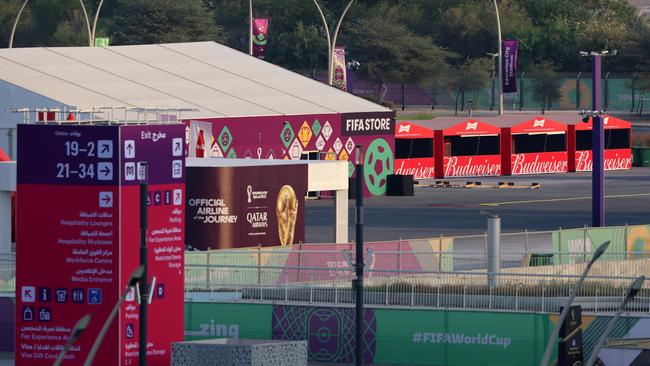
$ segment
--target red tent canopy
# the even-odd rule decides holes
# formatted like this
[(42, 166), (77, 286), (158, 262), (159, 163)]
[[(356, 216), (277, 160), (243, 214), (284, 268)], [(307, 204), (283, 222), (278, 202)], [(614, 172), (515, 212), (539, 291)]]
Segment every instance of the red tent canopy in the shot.
[(563, 123), (544, 117), (539, 116), (519, 124), (515, 125), (511, 127), (511, 134), (534, 133), (565, 132), (567, 131), (567, 125)]
[[(604, 129), (631, 129), (631, 123), (627, 121), (614, 117), (605, 115), (604, 118)], [(587, 123), (579, 122), (575, 123), (575, 130), (593, 130), (593, 122), (591, 117)]]
[(409, 121), (402, 121), (397, 124), (395, 132), (395, 138), (407, 139), (428, 138), (433, 138), (434, 134), (433, 130), (419, 125)]
[(0, 161), (11, 161), (11, 160), (7, 154), (0, 148)]
[(443, 135), (448, 136), (460, 135), (467, 136), (492, 135), (498, 135), (500, 132), (500, 128), (477, 120), (472, 119), (468, 119), (468, 120), (461, 122), (450, 127), (448, 127), (443, 130)]

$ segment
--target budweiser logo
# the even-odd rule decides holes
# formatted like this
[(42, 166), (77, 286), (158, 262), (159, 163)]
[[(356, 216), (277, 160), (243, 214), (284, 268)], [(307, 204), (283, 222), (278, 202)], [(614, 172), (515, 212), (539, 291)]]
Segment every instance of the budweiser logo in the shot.
[(550, 153), (542, 154), (519, 154), (513, 155), (512, 168), (512, 174), (528, 174), (551, 173), (565, 172), (568, 171), (568, 164), (566, 158), (558, 154)]
[(403, 124), (405, 125), (400, 125), (398, 129), (398, 133), (403, 133), (401, 132), (409, 133), (411, 125), (409, 124)]
[(468, 122), (466, 126), (466, 130), (476, 130), (478, 125), (478, 121), (473, 123), (469, 122)]
[(453, 156), (454, 157), (445, 157), (445, 177), (456, 176), (484, 176), (499, 175), (501, 171), (501, 167), (500, 163), (490, 162), (492, 161), (478, 157), (468, 157), (470, 158)]
[[(632, 165), (632, 161), (631, 156), (625, 157), (621, 156), (617, 153), (613, 153), (614, 156), (606, 157), (604, 161), (604, 170), (621, 170), (630, 169)], [(587, 150), (585, 151), (578, 151), (576, 155), (576, 171), (590, 171), (593, 169), (592, 150)]]
[(533, 123), (533, 127), (544, 127), (545, 121), (545, 119), (540, 119), (542, 120), (535, 119)]
[(434, 177), (434, 171), (433, 160), (431, 158), (430, 165), (424, 165), (419, 162), (415, 162), (407, 160), (396, 160), (395, 174), (402, 175), (413, 175), (413, 179), (425, 179)]

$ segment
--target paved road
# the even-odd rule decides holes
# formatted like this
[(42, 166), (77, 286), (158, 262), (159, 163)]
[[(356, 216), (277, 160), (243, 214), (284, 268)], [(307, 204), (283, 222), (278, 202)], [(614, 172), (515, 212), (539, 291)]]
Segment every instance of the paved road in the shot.
[[(573, 228), (591, 224), (591, 173), (570, 173), (568, 174), (472, 179), (482, 181), (484, 185), (494, 185), (499, 181), (512, 181), (519, 185), (529, 185), (534, 182), (541, 183), (541, 189), (447, 188), (416, 187), (414, 197), (380, 197), (365, 200), (365, 217), (364, 238), (369, 241), (430, 237), (449, 235), (483, 234), (487, 220), (479, 211), (486, 210), (502, 216), (502, 232), (554, 230), (559, 227)], [(635, 168), (630, 171), (607, 172), (606, 177), (606, 225), (643, 224), (650, 223), (650, 168)], [(307, 201), (306, 218), (306, 242), (330, 242), (332, 234), (333, 202), (329, 200)], [(354, 240), (354, 200), (349, 200), (350, 239)], [(451, 180), (464, 184), (465, 179)]]

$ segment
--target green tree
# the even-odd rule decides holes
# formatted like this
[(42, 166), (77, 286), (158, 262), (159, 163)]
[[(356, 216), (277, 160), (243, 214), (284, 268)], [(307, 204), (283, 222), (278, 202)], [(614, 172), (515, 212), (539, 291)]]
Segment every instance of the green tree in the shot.
[(381, 101), (381, 91), (386, 82), (410, 82), (415, 83), (434, 77), (443, 69), (448, 53), (433, 43), (431, 39), (414, 34), (406, 26), (390, 15), (390, 12), (385, 12), (383, 17), (372, 14), (352, 22), (347, 31), (345, 39), (350, 48), (350, 56), (361, 62), (361, 66), (359, 72), (375, 84), (375, 96)]
[(459, 100), (462, 109), (464, 106), (464, 101), (465, 93), (469, 93), (476, 92), (484, 88), (490, 80), (491, 72), (491, 66), (492, 60), (485, 58), (470, 59), (457, 67), (450, 67), (450, 70), (445, 74), (445, 78), (443, 82), (447, 89), (456, 94), (455, 99), (455, 114), (458, 114)]
[(292, 32), (285, 32), (279, 35), (275, 40), (274, 49), (282, 51), (272, 53), (275, 62), (292, 69), (308, 69), (314, 78), (318, 69), (327, 67), (327, 42), (320, 29), (314, 25), (306, 25), (300, 20)]
[(215, 40), (220, 41), (224, 39), (222, 29), (214, 24), (212, 14), (200, 0), (118, 0), (108, 26), (112, 44), (144, 44), (178, 42), (202, 41)]
[(544, 62), (535, 67), (530, 76), (533, 78), (532, 87), (532, 95), (534, 100), (540, 103), (540, 113), (544, 114), (546, 110), (550, 107), (553, 102), (557, 102), (561, 96), (560, 88), (561, 84), (560, 78), (557, 74), (553, 65), (551, 62)]

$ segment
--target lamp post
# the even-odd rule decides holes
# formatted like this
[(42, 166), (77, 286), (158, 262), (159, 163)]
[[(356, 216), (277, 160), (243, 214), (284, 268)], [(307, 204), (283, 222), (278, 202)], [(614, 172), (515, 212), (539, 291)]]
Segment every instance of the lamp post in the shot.
[(495, 106), (495, 76), (496, 72), (495, 67), (495, 63), (496, 59), (499, 55), (498, 51), (497, 53), (487, 53), (485, 54), (491, 57), (492, 57), (492, 74), (491, 79), (492, 77), (491, 84), (491, 102), (490, 111), (493, 111)]
[(333, 70), (334, 54), (334, 50), (336, 46), (337, 37), (343, 20), (354, 0), (350, 0), (343, 12), (338, 21), (333, 35), (331, 37), (328, 24), (321, 7), (317, 0), (313, 0), (318, 10), (324, 25), (325, 32), (326, 32), (328, 47), (328, 84), (332, 86), (333, 78)]
[(641, 289), (645, 278), (644, 276), (639, 276), (633, 281), (631, 285), (628, 289), (625, 297), (618, 309), (615, 315), (609, 322), (605, 330), (602, 334), (599, 340), (595, 346), (585, 366), (590, 366), (594, 365), (598, 354), (600, 350), (604, 344), (608, 336), (613, 329), (629, 301), (635, 297)]
[(559, 318), (547, 342), (544, 354), (539, 366), (548, 366), (554, 344), (556, 343), (558, 338), (560, 329), (566, 318), (572, 303), (584, 280), (594, 263), (600, 258), (610, 244), (610, 241), (606, 241), (597, 248), (592, 258), (585, 268), (579, 279), (576, 283), (560, 314)]
[(104, 0), (100, 0), (100, 1), (96, 10), (96, 11), (93, 22), (92, 31), (91, 38), (92, 36), (92, 46), (96, 45), (94, 44), (96, 37), (96, 28), (99, 15), (101, 8), (103, 4)]
[(580, 56), (592, 58), (592, 111), (587, 115), (592, 117), (592, 222), (592, 227), (601, 227), (605, 225), (604, 196), (604, 128), (602, 115), (601, 94), (601, 69), (602, 57), (609, 55), (616, 55), (618, 51), (614, 50), (610, 53), (607, 49), (599, 52), (589, 52), (581, 51)]
[(92, 365), (97, 352), (108, 330), (130, 290), (143, 278), (144, 270), (144, 266), (139, 266), (131, 275), (128, 281), (125, 289), (106, 320), (100, 332), (92, 346), (84, 363), (84, 366), (90, 366)]
[[(82, 8), (84, 15), (86, 23), (87, 28), (88, 40), (89, 47), (92, 47), (94, 44), (94, 32), (97, 20), (99, 13), (103, 0), (100, 3), (97, 10), (92, 31), (91, 31), (89, 19), (84, 5), (82, 0), (80, 0), (80, 4)], [(10, 34), (8, 48), (13, 48), (13, 43), (14, 37), (18, 22), (29, 0), (25, 0), (21, 6), (17, 14)]]
[(65, 356), (70, 348), (82, 334), (88, 326), (91, 318), (91, 314), (87, 314), (79, 319), (76, 323), (71, 331), (70, 335), (63, 349), (59, 354), (53, 366), (59, 366), (63, 361)]
[(498, 40), (498, 64), (499, 72), (498, 70), (499, 78), (499, 104), (498, 115), (503, 115), (504, 110), (503, 103), (503, 79), (502, 72), (503, 74), (502, 59), (502, 43), (501, 26), (499, 13), (498, 9), (497, 0), (494, 0), (495, 11), (496, 15), (497, 22)]

